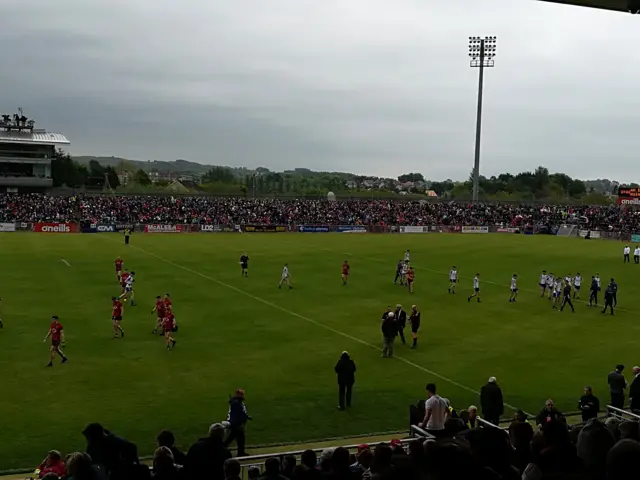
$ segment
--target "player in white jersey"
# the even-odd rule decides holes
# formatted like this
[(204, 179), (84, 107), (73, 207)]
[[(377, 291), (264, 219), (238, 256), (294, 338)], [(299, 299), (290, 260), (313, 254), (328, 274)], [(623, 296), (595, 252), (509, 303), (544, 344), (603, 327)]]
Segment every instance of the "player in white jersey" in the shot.
[(640, 246), (636, 246), (634, 250), (634, 263), (636, 264), (640, 264)]
[(410, 262), (410, 251), (411, 250), (407, 249), (404, 255), (404, 262), (405, 264), (409, 264)]
[(551, 271), (547, 277), (546, 282), (546, 286), (548, 293), (548, 299), (550, 300), (552, 299), (554, 282), (554, 276), (552, 272)]
[(629, 246), (625, 246), (623, 250), (623, 263), (630, 263), (630, 255), (631, 249)]
[(517, 282), (517, 274), (513, 274), (510, 285), (510, 297), (509, 302), (516, 302), (516, 298), (518, 293)]
[(458, 274), (456, 266), (454, 265), (450, 271), (449, 273), (449, 277), (450, 285), (448, 289), (448, 293), (453, 294), (457, 293), (455, 292), (456, 286), (458, 282)]
[(601, 291), (601, 280), (599, 274), (600, 273), (596, 273), (595, 278), (595, 282), (596, 280), (598, 292)]
[(278, 285), (279, 290), (284, 282), (291, 290), (292, 288), (290, 281), (290, 273), (288, 268), (288, 264), (285, 264), (282, 271), (282, 276), (280, 281)]
[(401, 273), (400, 284), (401, 286), (405, 286), (407, 282), (406, 283), (407, 272), (408, 274), (409, 265), (405, 258), (405, 261), (402, 266)]
[(573, 279), (573, 285), (574, 289), (573, 296), (574, 300), (575, 298), (579, 299), (580, 297), (580, 291), (582, 282), (582, 278), (579, 271)]
[(555, 310), (560, 302), (562, 289), (562, 281), (560, 277), (559, 277), (554, 280), (553, 291), (553, 299), (552, 308)]
[(540, 289), (540, 297), (544, 297), (545, 292), (546, 288), (547, 275), (546, 270), (543, 270), (541, 274), (540, 275), (539, 285)]
[(477, 273), (473, 280), (473, 285), (474, 293), (470, 296), (468, 297), (468, 301), (469, 303), (471, 299), (475, 297), (477, 298), (477, 302), (479, 303), (481, 302), (480, 295), (480, 290), (479, 277), (480, 275), (481, 274)]
[(130, 300), (132, 306), (136, 306), (135, 299), (135, 293), (133, 287), (135, 280), (135, 272), (131, 271), (129, 275), (125, 280), (124, 293), (118, 299), (124, 299), (124, 301)]

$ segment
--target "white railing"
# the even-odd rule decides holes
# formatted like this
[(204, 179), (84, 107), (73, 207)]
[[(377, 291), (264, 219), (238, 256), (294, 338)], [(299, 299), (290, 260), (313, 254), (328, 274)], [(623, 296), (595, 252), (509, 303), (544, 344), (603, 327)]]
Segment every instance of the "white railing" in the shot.
[(615, 417), (620, 419), (624, 419), (636, 421), (640, 422), (640, 415), (609, 405), (607, 405), (607, 411), (609, 412), (610, 416)]

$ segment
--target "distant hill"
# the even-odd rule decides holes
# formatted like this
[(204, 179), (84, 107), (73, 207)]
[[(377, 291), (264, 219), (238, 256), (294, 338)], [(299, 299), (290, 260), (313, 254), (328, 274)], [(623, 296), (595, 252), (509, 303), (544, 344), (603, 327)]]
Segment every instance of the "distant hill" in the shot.
[(196, 174), (201, 175), (207, 172), (212, 166), (184, 160), (181, 159), (173, 161), (143, 161), (126, 159), (118, 157), (73, 156), (73, 159), (80, 164), (84, 165), (88, 165), (90, 161), (95, 160), (104, 166), (111, 166), (117, 169), (136, 170), (139, 168), (147, 172), (157, 172), (191, 174)]

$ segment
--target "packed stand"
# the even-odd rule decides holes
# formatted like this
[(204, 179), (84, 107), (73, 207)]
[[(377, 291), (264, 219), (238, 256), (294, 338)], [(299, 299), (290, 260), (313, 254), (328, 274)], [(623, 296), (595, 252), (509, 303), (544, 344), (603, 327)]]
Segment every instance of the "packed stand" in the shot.
[(640, 217), (631, 209), (614, 206), (544, 206), (501, 204), (472, 205), (460, 203), (436, 203), (421, 201), (362, 200), (328, 201), (301, 199), (289, 200), (270, 198), (255, 199), (194, 196), (49, 196), (38, 194), (0, 194), (0, 222), (75, 221), (85, 220), (103, 224), (132, 223), (205, 224), (235, 225), (250, 224), (311, 225), (461, 225), (492, 226), (558, 225), (562, 223), (582, 224), (598, 230), (630, 232), (640, 228)]
[(312, 450), (305, 451), (299, 458), (286, 454), (259, 462), (234, 459), (225, 442), (225, 426), (218, 424), (211, 425), (207, 436), (197, 441), (184, 453), (177, 448), (172, 433), (164, 431), (157, 438), (157, 447), (149, 466), (140, 463), (135, 445), (95, 424), (89, 425), (84, 432), (87, 442), (86, 452), (71, 453), (63, 460), (60, 452), (51, 451), (36, 471), (34, 477), (50, 480), (70, 479), (77, 480), (186, 480), (190, 479), (229, 480), (251, 479), (262, 480), (441, 480), (449, 479), (526, 480), (550, 479), (613, 480), (633, 478), (640, 452), (640, 436), (637, 422), (608, 418), (605, 422), (593, 417), (579, 426), (569, 427), (561, 414), (545, 406), (535, 428), (522, 412), (517, 413), (507, 429), (489, 427), (481, 428), (470, 426), (469, 411), (454, 412), (447, 422), (447, 434), (438, 439), (423, 439), (395, 440), (373, 446), (361, 445), (353, 452), (341, 447), (324, 449), (319, 455)]

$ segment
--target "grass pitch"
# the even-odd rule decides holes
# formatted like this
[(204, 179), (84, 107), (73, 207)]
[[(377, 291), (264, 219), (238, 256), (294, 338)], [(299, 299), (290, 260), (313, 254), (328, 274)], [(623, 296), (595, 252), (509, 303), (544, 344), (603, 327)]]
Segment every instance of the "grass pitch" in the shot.
[[(35, 466), (51, 447), (67, 452), (84, 447), (81, 429), (94, 420), (138, 444), (141, 454), (151, 454), (156, 434), (165, 427), (172, 430), (183, 449), (204, 433), (210, 423), (225, 419), (228, 395), (240, 386), (246, 390), (248, 408), (254, 419), (248, 427), (248, 444), (306, 440), (407, 428), (409, 404), (424, 396), (424, 384), (435, 380), (441, 393), (458, 408), (478, 403), (476, 392), (489, 376), (497, 376), (509, 404), (536, 413), (548, 396), (556, 400), (561, 409), (574, 410), (583, 386), (591, 383), (603, 404), (607, 401), (606, 375), (616, 363), (637, 364), (639, 265), (623, 265), (621, 243), (520, 235), (430, 235), (246, 234), (135, 235), (127, 248), (118, 234), (52, 235), (9, 233), (0, 235), (0, 257), (4, 270), (0, 291), (5, 329), (0, 331), (0, 371), (2, 375), (0, 450), (0, 469)], [(549, 300), (538, 298), (537, 282), (542, 268), (564, 275), (579, 271), (585, 279), (582, 296), (586, 298), (590, 276), (599, 271), (604, 281), (613, 275), (620, 285), (618, 314), (611, 318), (578, 302), (577, 313), (552, 311)], [(397, 345), (397, 359), (380, 359), (380, 316), (387, 305), (417, 303), (424, 317), (418, 350)], [(139, 307), (125, 306), (126, 339), (112, 340), (110, 296), (119, 293), (112, 262), (118, 254), (137, 274), (136, 293)], [(170, 292), (180, 329), (176, 351), (166, 352), (161, 337), (150, 334), (156, 318), (150, 313), (156, 295)], [(346, 348), (358, 365), (353, 408), (347, 412), (337, 412), (337, 388), (333, 365)], [(58, 314), (66, 330), (68, 364), (46, 369), (48, 350), (42, 343), (52, 314)], [(395, 263), (409, 247), (416, 272), (415, 294), (392, 284)], [(462, 276), (458, 295), (447, 295), (447, 272), (454, 263)], [(467, 303), (474, 273), (481, 272), (482, 304)], [(294, 290), (276, 289), (283, 263), (289, 262)], [(507, 303), (510, 274), (518, 273), (521, 292), (516, 304)], [(345, 258), (353, 265), (350, 285), (342, 287), (339, 268)], [(241, 278), (238, 260), (244, 250), (250, 256), (250, 278)]]

